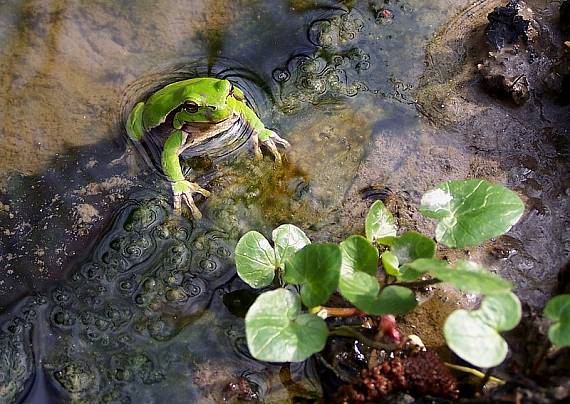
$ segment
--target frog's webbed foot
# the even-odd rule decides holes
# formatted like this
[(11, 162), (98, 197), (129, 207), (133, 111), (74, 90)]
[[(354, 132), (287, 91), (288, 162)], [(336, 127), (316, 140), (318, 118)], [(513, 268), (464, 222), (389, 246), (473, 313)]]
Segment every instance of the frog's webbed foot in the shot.
[[(277, 164), (282, 164), (282, 159), (278, 149), (278, 145), (286, 149), (290, 147), (290, 143), (286, 140), (282, 138), (273, 131), (269, 130), (265, 130), (268, 132), (264, 133), (265, 140), (262, 140), (261, 142), (273, 155)], [(257, 159), (262, 159), (262, 154), (260, 146), (260, 140), (256, 134), (253, 138), (254, 142), (254, 152)]]
[(201, 219), (202, 215), (195, 203), (192, 196), (193, 193), (198, 193), (206, 197), (210, 196), (210, 192), (200, 187), (197, 183), (193, 183), (185, 180), (172, 183), (172, 188), (174, 196), (174, 207), (175, 211), (180, 212), (182, 209), (182, 202), (189, 207), (191, 211), (193, 217), (197, 220)]

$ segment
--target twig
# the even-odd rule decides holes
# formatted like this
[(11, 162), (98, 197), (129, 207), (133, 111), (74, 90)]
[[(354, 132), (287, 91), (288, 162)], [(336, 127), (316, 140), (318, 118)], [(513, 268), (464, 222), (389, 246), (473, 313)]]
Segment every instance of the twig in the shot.
[(403, 286), (410, 288), (422, 288), (436, 284), (441, 283), (442, 281), (438, 279), (434, 278), (433, 279), (411, 282), (402, 282), (397, 284)]
[(386, 350), (393, 350), (396, 346), (393, 344), (387, 344), (375, 341), (365, 336), (349, 327), (345, 326), (342, 326), (335, 328), (329, 332), (329, 336), (333, 336), (350, 337), (354, 338), (369, 346), (377, 349)]
[(311, 310), (311, 312), (314, 312), (322, 318), (335, 317), (340, 317), (367, 316), (368, 314), (356, 308), (352, 307), (347, 308), (327, 307), (319, 306)]

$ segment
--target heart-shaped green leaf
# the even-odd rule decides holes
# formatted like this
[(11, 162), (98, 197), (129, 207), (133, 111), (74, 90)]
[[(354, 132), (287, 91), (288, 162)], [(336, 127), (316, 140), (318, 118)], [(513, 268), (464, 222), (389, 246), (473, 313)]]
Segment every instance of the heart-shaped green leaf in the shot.
[(565, 294), (563, 295), (559, 295), (549, 300), (544, 310), (544, 315), (555, 323), (550, 326), (548, 333), (548, 337), (553, 344), (560, 347), (566, 347), (570, 346), (570, 294)]
[(259, 360), (271, 362), (296, 362), (305, 360), (313, 354), (322, 350), (327, 342), (328, 330), (326, 323), (314, 314), (301, 314), (301, 303), (298, 295), (285, 289), (277, 289), (272, 291), (261, 294), (250, 308), (245, 318), (246, 336), (248, 347), (253, 357)]
[(275, 253), (277, 264), (280, 268), (284, 269), (284, 262), (289, 259), (298, 251), (308, 244), (310, 244), (310, 241), (303, 231), (294, 225), (288, 224), (284, 224), (273, 230), (272, 235), (275, 249)]
[(395, 236), (397, 230), (394, 218), (388, 209), (384, 206), (383, 202), (378, 200), (379, 201), (374, 202), (367, 214), (365, 221), (365, 229), (366, 237), (369, 241), (389, 245)]
[(352, 296), (353, 300), (348, 299), (359, 309), (371, 315), (382, 315), (386, 314), (403, 315), (409, 312), (416, 306), (417, 302), (413, 291), (405, 287), (394, 285), (383, 288), (379, 295), (373, 297), (366, 295)]
[(360, 236), (352, 236), (340, 243), (342, 258), (342, 263), (339, 284), (339, 289), (342, 295), (353, 304), (363, 297), (376, 298), (379, 292), (379, 285), (376, 276), (378, 265), (378, 251), (368, 240)]
[(397, 256), (400, 265), (406, 264), (420, 258), (431, 258), (435, 255), (436, 245), (433, 240), (415, 231), (408, 231), (403, 234), (394, 241), (391, 247), (391, 252)]
[(458, 181), (449, 181), (441, 184), (424, 194), (421, 201), (420, 212), (426, 216), (439, 220), (436, 232), (436, 240), (449, 247), (463, 247), (475, 245), (496, 236), (506, 233), (520, 218), (524, 211), (524, 205), (516, 193), (500, 185), (478, 179)]
[(472, 293), (491, 294), (509, 292), (512, 288), (512, 284), (498, 276), (485, 270), (485, 269), (473, 262), (468, 261), (458, 260), (453, 266), (445, 261), (434, 259), (418, 259), (408, 264), (400, 280), (413, 278), (420, 274), (428, 272), (437, 279), (448, 283), (464, 291)]
[(338, 285), (342, 260), (341, 251), (337, 245), (331, 244), (309, 244), (296, 253), (292, 258), (286, 261), (285, 266), (284, 280), (289, 283), (302, 285), (301, 292), (301, 298), (304, 304), (308, 307), (315, 307), (325, 303)]
[(240, 238), (235, 249), (235, 256), (237, 272), (241, 279), (253, 288), (260, 288), (269, 285), (273, 280), (275, 274), (276, 264), (275, 254), (273, 249), (266, 238), (261, 233), (254, 231), (250, 231)]
[(483, 301), (480, 308), (474, 311), (458, 310), (452, 313), (447, 319), (444, 326), (444, 335), (449, 348), (460, 357), (473, 365), (484, 368), (488, 368), (496, 366), (503, 362), (508, 352), (508, 345), (499, 333), (514, 328), (521, 318), (521, 307), (520, 302), (516, 296), (510, 292), (486, 297)]
[(384, 269), (388, 275), (397, 276), (401, 275), (399, 268), (399, 261), (397, 256), (390, 251), (385, 251), (381, 256), (382, 265)]

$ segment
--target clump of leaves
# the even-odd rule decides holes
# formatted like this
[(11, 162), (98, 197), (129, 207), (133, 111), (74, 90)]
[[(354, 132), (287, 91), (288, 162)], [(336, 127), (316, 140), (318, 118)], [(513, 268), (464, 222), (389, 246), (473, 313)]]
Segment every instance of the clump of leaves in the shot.
[(544, 315), (553, 322), (549, 329), (548, 334), (549, 340), (555, 345), (559, 347), (566, 347), (570, 346), (570, 293), (556, 296), (549, 300), (544, 310)]
[[(411, 230), (399, 235), (395, 219), (381, 201), (376, 201), (369, 210), (365, 222), (365, 237), (358, 235), (350, 236), (339, 244), (312, 244), (302, 230), (290, 224), (280, 226), (272, 232), (273, 247), (261, 233), (250, 231), (239, 240), (235, 251), (237, 272), (246, 283), (255, 288), (263, 288), (275, 283), (275, 273), (279, 274), (279, 288), (261, 294), (250, 307), (245, 320), (248, 347), (255, 358), (274, 362), (302, 361), (324, 348), (331, 331), (322, 317), (335, 316), (336, 308), (322, 307), (336, 290), (361, 313), (373, 315), (404, 315), (416, 306), (415, 293), (407, 285), (428, 273), (438, 281), (448, 283), (464, 291), (484, 295), (480, 308), (472, 311), (457, 310), (445, 321), (444, 332), (449, 347), (460, 357), (476, 366), (483, 367), (496, 366), (504, 360), (509, 347), (499, 333), (516, 327), (521, 317), (520, 303), (511, 290), (513, 285), (473, 262), (459, 261), (452, 263), (435, 258), (437, 246), (433, 239)], [(447, 181), (428, 192), (422, 198), (421, 213), (439, 220), (435, 237), (441, 243), (449, 247), (462, 247), (474, 245), (508, 231), (521, 217), (524, 207), (517, 195), (505, 187), (482, 180)], [(567, 319), (554, 308), (550, 312), (557, 327), (567, 329)], [(382, 284), (379, 280), (379, 270), (388, 275)]]

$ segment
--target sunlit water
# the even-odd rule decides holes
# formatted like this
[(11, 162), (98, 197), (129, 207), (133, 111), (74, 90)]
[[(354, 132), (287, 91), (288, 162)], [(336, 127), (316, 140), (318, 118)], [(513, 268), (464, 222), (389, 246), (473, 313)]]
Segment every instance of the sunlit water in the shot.
[[(254, 362), (245, 347), (243, 320), (227, 308), (229, 292), (246, 288), (235, 276), (232, 254), (237, 238), (252, 227), (266, 233), (279, 223), (292, 222), (306, 229), (313, 240), (337, 241), (347, 234), (346, 201), (371, 178), (394, 187), (398, 183), (417, 200), (422, 185), (445, 172), (439, 159), (424, 161), (420, 151), (455, 144), (461, 150), (467, 149), (453, 133), (426, 140), (425, 121), (417, 111), (413, 91), (424, 69), (424, 48), (438, 25), (468, 2), (456, 1), (389, 1), (386, 6), (394, 15), (386, 19), (377, 12), (384, 2), (282, 1), (158, 1), (0, 1), (0, 128), (0, 170), (4, 174), (0, 223), (4, 234), (0, 248), (0, 306), (0, 402), (188, 402), (234, 400), (226, 386), (244, 377), (259, 398), (268, 400), (309, 399), (322, 395), (313, 361), (297, 366)], [(128, 142), (122, 125), (133, 104), (169, 82), (204, 75), (228, 78), (242, 88), (263, 121), (293, 144), (282, 167), (276, 167), (268, 155), (262, 163), (252, 160), (248, 128), (238, 124), (231, 136), (190, 151), (184, 169), (213, 194), (208, 200), (198, 200), (204, 219), (198, 223), (172, 213), (169, 189), (157, 167), (158, 150)], [(362, 218), (351, 216), (350, 224), (357, 229)], [(385, 150), (371, 157), (380, 144)]]

